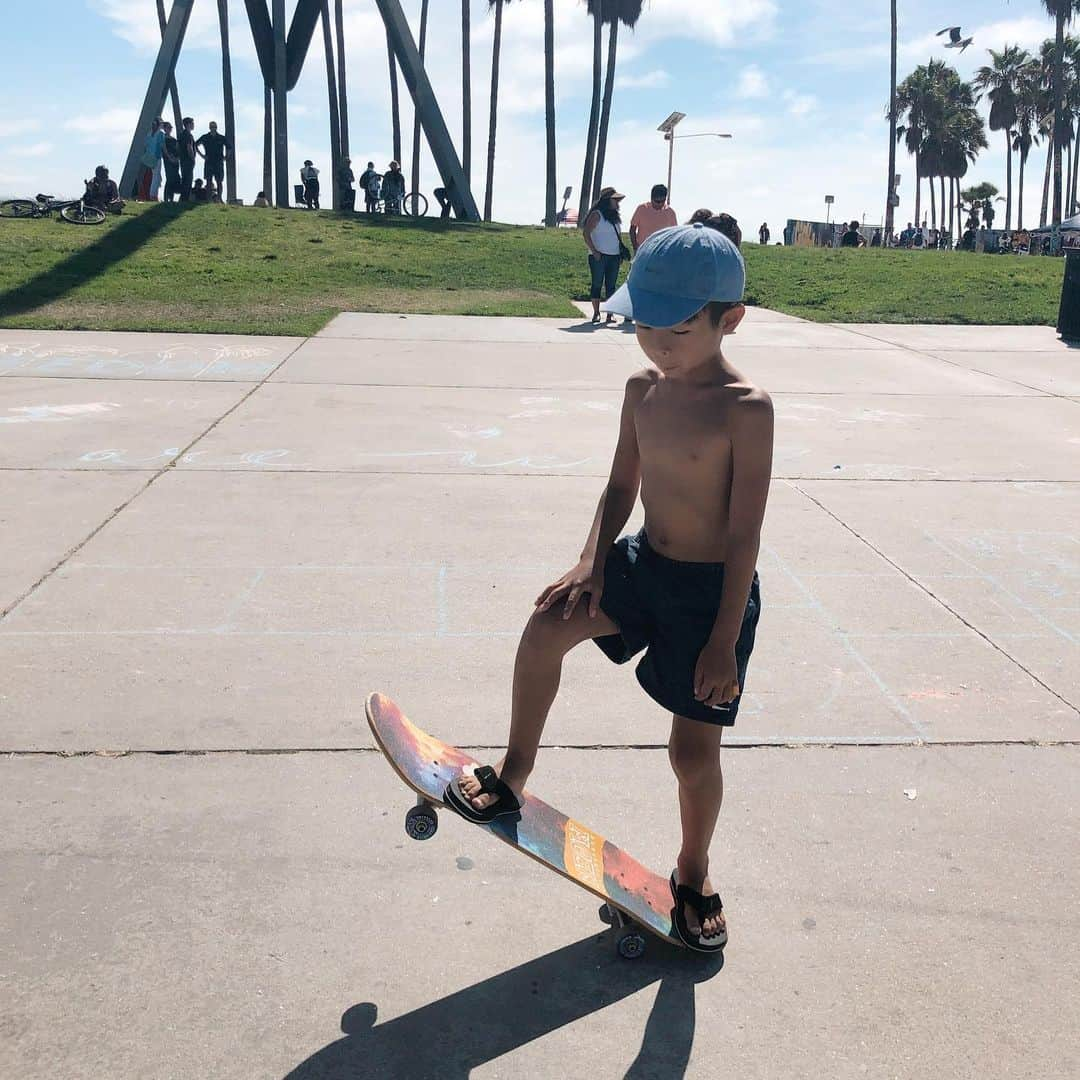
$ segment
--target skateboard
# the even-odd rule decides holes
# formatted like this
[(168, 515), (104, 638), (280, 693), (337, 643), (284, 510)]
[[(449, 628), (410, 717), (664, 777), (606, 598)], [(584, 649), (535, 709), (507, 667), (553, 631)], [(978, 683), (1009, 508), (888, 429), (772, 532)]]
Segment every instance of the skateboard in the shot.
[[(686, 948), (672, 924), (673, 902), (668, 880), (648, 869), (612, 843), (525, 790), (521, 811), (484, 824), (468, 823), (470, 827), (485, 830), (603, 900), (599, 918), (615, 929), (616, 952), (625, 959), (639, 958), (646, 952), (644, 929), (678, 948)], [(479, 764), (470, 756), (415, 727), (390, 698), (375, 692), (367, 698), (366, 715), (376, 742), (395, 772), (417, 794), (417, 803), (406, 812), (405, 831), (412, 839), (425, 840), (434, 836), (438, 826), (437, 808), (444, 805), (443, 796), (448, 783), (466, 767)]]

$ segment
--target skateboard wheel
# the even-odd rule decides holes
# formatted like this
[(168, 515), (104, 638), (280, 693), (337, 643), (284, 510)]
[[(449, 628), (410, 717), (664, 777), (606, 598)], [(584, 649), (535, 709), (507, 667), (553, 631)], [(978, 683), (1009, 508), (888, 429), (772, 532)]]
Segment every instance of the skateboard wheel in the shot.
[(607, 925), (613, 925), (616, 921), (614, 914), (608, 904), (604, 903), (599, 908), (598, 913), (600, 920)]
[(436, 833), (438, 826), (438, 817), (436, 811), (428, 805), (419, 805), (413, 807), (407, 812), (405, 822), (405, 829), (408, 836), (415, 840), (427, 840)]
[(620, 934), (616, 942), (617, 953), (624, 959), (638, 959), (644, 955), (646, 948), (646, 942), (644, 936), (638, 931), (631, 929)]

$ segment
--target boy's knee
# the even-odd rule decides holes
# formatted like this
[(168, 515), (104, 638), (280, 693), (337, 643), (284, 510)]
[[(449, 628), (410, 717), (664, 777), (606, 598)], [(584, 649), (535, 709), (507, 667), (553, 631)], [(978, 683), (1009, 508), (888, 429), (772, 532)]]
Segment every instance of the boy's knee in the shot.
[(530, 648), (545, 652), (566, 652), (572, 647), (573, 637), (570, 626), (571, 620), (562, 619), (563, 605), (557, 605), (545, 611), (535, 611), (528, 620), (522, 638), (522, 643)]
[(669, 742), (668, 750), (671, 766), (680, 783), (692, 787), (713, 778), (720, 770), (719, 749), (703, 749), (700, 744), (679, 741), (674, 739)]

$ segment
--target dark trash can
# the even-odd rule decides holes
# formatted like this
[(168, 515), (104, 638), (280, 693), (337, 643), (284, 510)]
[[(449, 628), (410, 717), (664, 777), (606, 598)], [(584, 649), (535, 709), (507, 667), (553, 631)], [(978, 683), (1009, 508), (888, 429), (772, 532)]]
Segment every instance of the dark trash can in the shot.
[(304, 184), (294, 184), (294, 196), (296, 204), (300, 206), (305, 205), (304, 194)]
[(1066, 249), (1065, 266), (1057, 324), (1057, 333), (1066, 340), (1080, 340), (1080, 248), (1076, 249)]

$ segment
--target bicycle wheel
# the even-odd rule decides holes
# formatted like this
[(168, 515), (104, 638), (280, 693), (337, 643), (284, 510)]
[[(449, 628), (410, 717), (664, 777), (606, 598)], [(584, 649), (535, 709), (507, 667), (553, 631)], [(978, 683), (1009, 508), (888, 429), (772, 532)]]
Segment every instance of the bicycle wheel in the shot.
[(413, 192), (405, 197), (403, 208), (405, 214), (411, 216), (422, 216), (426, 215), (428, 207), (428, 200), (421, 192)]
[(37, 209), (37, 204), (31, 200), (19, 199), (11, 199), (0, 202), (0, 217), (13, 218), (19, 218), (34, 217)]
[(99, 208), (81, 203), (75, 203), (61, 208), (60, 213), (61, 218), (69, 223), (81, 225), (94, 225), (103, 223), (106, 217), (105, 212)]

